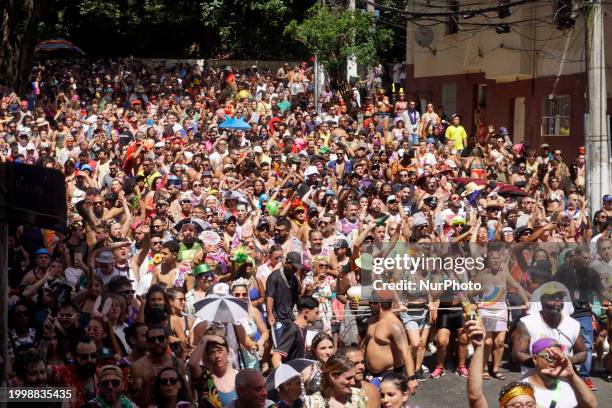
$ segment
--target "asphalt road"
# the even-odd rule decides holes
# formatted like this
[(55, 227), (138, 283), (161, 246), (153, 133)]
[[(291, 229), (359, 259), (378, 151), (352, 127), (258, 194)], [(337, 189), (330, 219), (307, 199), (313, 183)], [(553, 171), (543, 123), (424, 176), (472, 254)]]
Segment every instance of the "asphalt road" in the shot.
[[(408, 403), (411, 408), (462, 408), (468, 406), (466, 388), (467, 379), (461, 377), (455, 374), (454, 371), (446, 370), (446, 375), (436, 379), (428, 378), (425, 382), (420, 382), (415, 396), (410, 396)], [(502, 386), (510, 382), (519, 380), (520, 374), (517, 367), (510, 367), (505, 363), (501, 371), (507, 376), (506, 380), (498, 380), (492, 378), (484, 381), (484, 393), (490, 408), (496, 408), (499, 406), (498, 399), (498, 393)], [(607, 383), (599, 378), (593, 377), (592, 379), (597, 388), (595, 393), (601, 408), (612, 408), (612, 383)], [(427, 357), (425, 363), (429, 368), (434, 367), (435, 363), (431, 357)]]

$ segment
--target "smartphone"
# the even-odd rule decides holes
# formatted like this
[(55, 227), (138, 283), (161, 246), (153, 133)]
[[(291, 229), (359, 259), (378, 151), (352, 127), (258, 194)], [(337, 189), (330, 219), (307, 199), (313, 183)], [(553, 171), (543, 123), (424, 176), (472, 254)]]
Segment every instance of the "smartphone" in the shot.
[(83, 262), (83, 258), (82, 253), (78, 252), (75, 252), (74, 257), (74, 262), (75, 264), (79, 264)]

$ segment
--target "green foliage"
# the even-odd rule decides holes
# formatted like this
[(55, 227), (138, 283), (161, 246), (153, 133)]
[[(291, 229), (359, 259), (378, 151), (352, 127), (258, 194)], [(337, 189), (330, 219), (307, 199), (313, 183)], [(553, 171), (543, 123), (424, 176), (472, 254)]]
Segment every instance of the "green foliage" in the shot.
[(300, 19), (315, 0), (55, 0), (45, 14), (40, 38), (64, 37), (71, 40), (92, 56), (122, 56), (131, 55), (147, 57), (225, 57), (241, 59), (261, 59), (302, 57), (307, 51), (291, 38), (282, 36), (283, 28), (293, 19)]
[(315, 5), (308, 12), (308, 16), (302, 23), (292, 20), (284, 32), (305, 45), (318, 59), (327, 72), (336, 80), (340, 80), (344, 75), (348, 55), (354, 55), (358, 63), (371, 66), (377, 62), (377, 55), (391, 45), (393, 37), (391, 30), (376, 26), (375, 21), (371, 14), (362, 12), (358, 10), (351, 11), (332, 7)]

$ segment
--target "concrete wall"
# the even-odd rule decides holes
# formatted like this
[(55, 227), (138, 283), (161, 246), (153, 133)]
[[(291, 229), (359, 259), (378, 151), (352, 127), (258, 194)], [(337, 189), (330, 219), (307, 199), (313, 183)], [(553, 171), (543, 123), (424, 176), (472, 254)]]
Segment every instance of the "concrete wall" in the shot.
[[(584, 66), (584, 19), (579, 18), (574, 28), (564, 33), (551, 24), (545, 23), (552, 21), (550, 3), (540, 2), (517, 8), (513, 15), (504, 20), (509, 22), (517, 21), (511, 25), (512, 31), (506, 34), (497, 34), (493, 28), (475, 26), (461, 23), (483, 24), (500, 21), (479, 15), (469, 19), (460, 19), (460, 30), (458, 34), (445, 35), (446, 25), (440, 24), (433, 27), (434, 39), (431, 47), (435, 52), (416, 46), (412, 47), (413, 59), (415, 63), (415, 76), (419, 77), (484, 72), (487, 79), (493, 79), (499, 82), (512, 81), (534, 77), (546, 77), (560, 74), (565, 75), (583, 72)], [(559, 68), (562, 55), (566, 58), (560, 73)], [(608, 26), (612, 26), (612, 17), (608, 16), (606, 21)], [(542, 21), (521, 23), (519, 21), (541, 19)], [(608, 55), (607, 61), (612, 65), (612, 55)], [(608, 31), (612, 34), (612, 27), (607, 27)], [(415, 30), (414, 26), (407, 31)]]

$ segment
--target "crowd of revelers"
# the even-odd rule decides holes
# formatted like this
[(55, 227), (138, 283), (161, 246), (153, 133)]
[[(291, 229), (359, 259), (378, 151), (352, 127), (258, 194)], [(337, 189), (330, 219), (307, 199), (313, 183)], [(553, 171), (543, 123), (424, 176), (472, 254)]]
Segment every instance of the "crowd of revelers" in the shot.
[[(313, 105), (313, 70), (307, 63), (270, 70), (153, 65), (133, 60), (104, 61), (40, 62), (32, 70), (30, 91), (20, 96), (0, 86), (0, 160), (57, 169), (65, 175), (68, 222), (64, 231), (50, 231), (31, 224), (11, 226), (9, 241), (9, 341), (6, 365), (10, 386), (64, 386), (76, 392), (70, 406), (127, 407), (405, 407), (421, 381), (435, 381), (450, 370), (467, 379), (469, 406), (486, 407), (482, 382), (506, 379), (501, 366), (504, 353), (521, 368), (521, 379), (500, 390), (500, 407), (596, 407), (592, 374), (612, 382), (612, 361), (607, 338), (612, 296), (612, 194), (589, 204), (585, 198), (585, 150), (562, 151), (554, 146), (513, 144), (507, 128), (487, 125), (479, 114), (475, 133), (468, 134), (461, 122), (473, 120), (444, 112), (444, 107), (410, 98), (400, 87), (377, 87), (377, 92), (322, 90), (320, 114)], [(373, 263), (404, 245), (413, 254), (421, 248), (442, 247), (454, 259), (468, 251), (482, 255), (487, 262), (479, 272), (418, 268), (409, 279), (482, 283), (482, 290), (364, 290), (369, 274), (365, 253)], [(435, 362), (427, 368), (423, 357), (432, 352)]]

